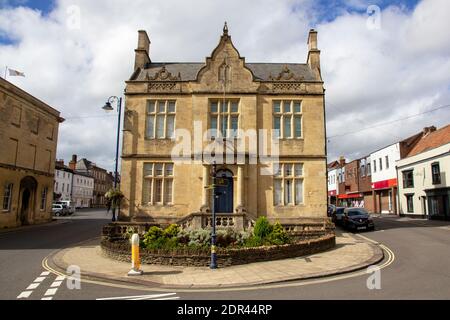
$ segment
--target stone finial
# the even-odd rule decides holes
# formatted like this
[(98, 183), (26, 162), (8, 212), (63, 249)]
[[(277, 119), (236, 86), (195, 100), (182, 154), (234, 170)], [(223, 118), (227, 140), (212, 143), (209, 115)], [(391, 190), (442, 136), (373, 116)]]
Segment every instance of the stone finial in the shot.
[(228, 29), (227, 22), (225, 21), (223, 29), (223, 35), (228, 35)]

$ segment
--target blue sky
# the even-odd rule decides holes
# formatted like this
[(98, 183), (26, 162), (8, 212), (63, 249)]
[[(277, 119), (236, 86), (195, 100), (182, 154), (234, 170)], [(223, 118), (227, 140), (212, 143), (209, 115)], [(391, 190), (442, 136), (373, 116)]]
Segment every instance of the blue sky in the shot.
[(0, 0), (0, 8), (11, 7), (15, 8), (13, 7), (23, 6), (38, 10), (40, 10), (43, 14), (44, 15), (48, 14), (52, 9), (54, 5), (54, 1), (52, 0)]

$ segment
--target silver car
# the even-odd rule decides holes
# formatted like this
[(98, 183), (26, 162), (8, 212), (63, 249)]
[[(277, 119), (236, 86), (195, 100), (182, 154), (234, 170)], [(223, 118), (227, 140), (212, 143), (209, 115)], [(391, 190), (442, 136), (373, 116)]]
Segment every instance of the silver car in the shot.
[(68, 214), (68, 210), (67, 209), (63, 204), (53, 204), (52, 207), (52, 212), (54, 216), (64, 216)]

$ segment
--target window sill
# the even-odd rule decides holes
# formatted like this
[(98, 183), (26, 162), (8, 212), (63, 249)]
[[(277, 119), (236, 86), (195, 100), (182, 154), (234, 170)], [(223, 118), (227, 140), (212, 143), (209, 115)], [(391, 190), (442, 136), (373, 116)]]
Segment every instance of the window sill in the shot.
[(283, 141), (299, 141), (304, 140), (304, 137), (297, 137), (295, 138), (277, 138), (278, 140)]
[(274, 205), (275, 208), (292, 208), (301, 207), (305, 207), (305, 206), (304, 202), (303, 204), (299, 204), (293, 205), (295, 204), (281, 205)]
[(150, 204), (142, 204), (142, 207), (146, 207), (144, 208), (151, 207), (174, 207), (174, 204), (170, 203), (172, 204), (166, 204), (158, 203), (152, 204), (148, 203)]
[(153, 138), (145, 137), (145, 140), (150, 141), (171, 141), (175, 142), (177, 140), (174, 138)]

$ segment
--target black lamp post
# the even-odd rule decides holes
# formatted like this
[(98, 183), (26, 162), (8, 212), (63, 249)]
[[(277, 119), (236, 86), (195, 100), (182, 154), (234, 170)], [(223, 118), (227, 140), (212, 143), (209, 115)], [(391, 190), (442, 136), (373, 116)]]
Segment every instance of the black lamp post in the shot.
[[(118, 172), (118, 165), (119, 143), (120, 130), (121, 118), (121, 110), (122, 100), (121, 96), (120, 98), (116, 96), (111, 96), (107, 101), (103, 107), (102, 109), (106, 111), (113, 111), (114, 109), (111, 104), (111, 103), (116, 102), (118, 114), (117, 138), (116, 145), (115, 166), (114, 187), (115, 190), (117, 188)], [(115, 211), (115, 207), (113, 207), (112, 210), (112, 222), (116, 221)]]
[(215, 205), (216, 191), (215, 193), (216, 185), (216, 162), (214, 161), (212, 168), (212, 209), (211, 207), (212, 215), (212, 224), (211, 245), (211, 257), (210, 268), (213, 269), (217, 269), (217, 263), (216, 242), (216, 218)]

